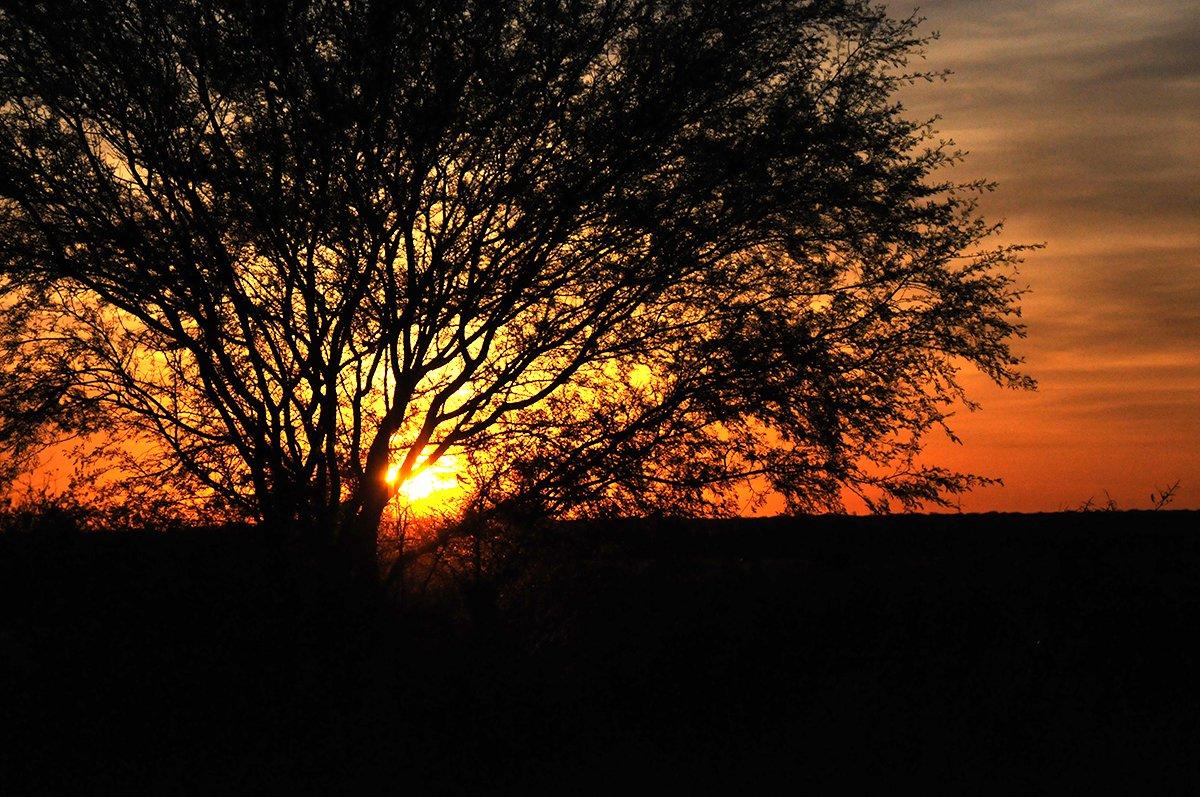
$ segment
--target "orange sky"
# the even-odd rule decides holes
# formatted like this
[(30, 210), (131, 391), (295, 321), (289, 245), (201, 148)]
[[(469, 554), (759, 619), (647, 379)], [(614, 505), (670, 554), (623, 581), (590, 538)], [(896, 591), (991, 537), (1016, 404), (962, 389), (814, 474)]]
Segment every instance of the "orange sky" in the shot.
[[(985, 176), (1001, 184), (982, 204), (987, 218), (1007, 220), (1006, 242), (1045, 242), (1046, 249), (1029, 256), (1020, 278), (1033, 291), (1024, 302), (1029, 338), (1018, 346), (1041, 387), (1035, 395), (977, 388), (984, 410), (958, 419), (965, 445), (932, 444), (930, 460), (1005, 479), (1005, 487), (980, 490), (962, 500), (964, 510), (1039, 511), (1073, 507), (1106, 491), (1124, 508), (1146, 507), (1152, 490), (1182, 480), (1173, 508), (1200, 508), (1200, 18), (1191, 0), (1151, 0), (1139, 4), (1109, 0), (934, 0), (920, 5), (926, 29), (942, 32), (928, 53), (928, 68), (955, 70), (950, 82), (915, 87), (905, 102), (915, 115), (942, 114), (941, 131), (971, 153), (957, 174), (964, 179)], [(894, 14), (911, 7), (890, 2)]]
[[(1028, 258), (1020, 278), (1031, 290), (1024, 303), (1030, 338), (1017, 344), (1041, 389), (1036, 393), (1002, 391), (972, 378), (982, 411), (960, 415), (955, 426), (965, 445), (932, 441), (928, 461), (1003, 479), (1005, 486), (977, 490), (961, 500), (966, 511), (1054, 511), (1110, 495), (1124, 508), (1146, 507), (1150, 492), (1181, 480), (1173, 508), (1200, 508), (1200, 18), (1190, 0), (930, 0), (920, 7), (926, 30), (939, 30), (924, 67), (955, 70), (950, 82), (917, 85), (903, 97), (913, 116), (943, 115), (939, 130), (971, 153), (956, 173), (961, 180), (985, 177), (999, 181), (999, 190), (983, 200), (985, 216), (1008, 223), (1003, 241), (1047, 244)], [(892, 13), (909, 13), (911, 5), (891, 2)]]

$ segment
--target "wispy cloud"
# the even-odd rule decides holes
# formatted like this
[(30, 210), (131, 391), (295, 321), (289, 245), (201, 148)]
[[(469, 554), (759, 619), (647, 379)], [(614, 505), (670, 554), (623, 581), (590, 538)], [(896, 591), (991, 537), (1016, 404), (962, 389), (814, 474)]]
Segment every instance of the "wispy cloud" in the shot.
[(1046, 484), (1057, 484), (1065, 500), (1103, 488), (1140, 495), (1153, 479), (1183, 478), (1182, 502), (1200, 507), (1200, 176), (1200, 16), (1191, 0), (1155, 0), (1139, 3), (1074, 0), (946, 0), (921, 4), (927, 27), (943, 34), (929, 49), (927, 66), (955, 70), (949, 83), (917, 86), (905, 99), (914, 115), (942, 114), (941, 130), (970, 152), (961, 177), (987, 176), (1001, 185), (983, 204), (989, 217), (1006, 219), (1008, 241), (1045, 241), (1047, 250), (1032, 257), (1021, 275), (1033, 290), (1025, 306), (1030, 336), (1022, 347), (1044, 390), (1035, 398), (985, 394), (985, 412), (964, 422), (971, 465), (1007, 477), (1009, 489), (980, 497), (976, 508), (1050, 509)]

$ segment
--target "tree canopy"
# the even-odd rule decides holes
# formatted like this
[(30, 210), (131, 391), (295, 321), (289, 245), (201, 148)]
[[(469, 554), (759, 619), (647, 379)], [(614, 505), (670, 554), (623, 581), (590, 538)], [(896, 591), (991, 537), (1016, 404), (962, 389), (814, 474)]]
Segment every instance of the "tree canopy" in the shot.
[(983, 184), (958, 184), (945, 175), (960, 154), (923, 119), (909, 119), (896, 94), (909, 82), (936, 77), (909, 67), (926, 42), (918, 22), (856, 0), (431, 0), (427, 2), (174, 0), (14, 0), (0, 11), (0, 336), (0, 445), (12, 459), (50, 429), (100, 431), (137, 444), (147, 472), (187, 486), (187, 494), (281, 527), (297, 524), (369, 547), (395, 483), (444, 456), (457, 455), (473, 512), (519, 507), (555, 514), (737, 511), (748, 491), (775, 490), (796, 510), (837, 509), (850, 489), (879, 507), (943, 501), (975, 478), (919, 463), (921, 444), (961, 399), (960, 370), (975, 367), (1000, 385), (1029, 386), (1010, 347), (1022, 330), (1013, 269), (1021, 248), (994, 245), (974, 201)]

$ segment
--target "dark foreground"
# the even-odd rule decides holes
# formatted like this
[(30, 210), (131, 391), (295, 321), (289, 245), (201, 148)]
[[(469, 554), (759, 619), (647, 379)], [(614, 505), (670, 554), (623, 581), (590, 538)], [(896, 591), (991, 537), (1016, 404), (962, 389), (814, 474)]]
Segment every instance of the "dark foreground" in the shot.
[(1147, 792), (1200, 786), (1200, 669), (1195, 645), (1200, 613), (1200, 512), (810, 519), (556, 529), (538, 548), (543, 554), (509, 570), (482, 611), (470, 590), (428, 589), (397, 611), (366, 611), (295, 567), (281, 567), (279, 550), (252, 535), (210, 531), (165, 535), (0, 535), (0, 792), (179, 792), (490, 791), (573, 785), (587, 791), (618, 791), (639, 783), (762, 790), (783, 774), (791, 790), (810, 785), (865, 786), (921, 781), (938, 792), (988, 784), (1023, 793), (1102, 784)]

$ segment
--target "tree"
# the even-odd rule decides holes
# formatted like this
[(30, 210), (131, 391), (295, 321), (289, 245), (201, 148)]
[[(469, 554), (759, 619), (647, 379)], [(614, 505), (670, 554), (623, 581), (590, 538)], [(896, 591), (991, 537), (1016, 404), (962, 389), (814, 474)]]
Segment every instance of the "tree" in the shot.
[(957, 184), (941, 176), (960, 156), (926, 121), (909, 120), (895, 95), (904, 84), (936, 76), (907, 69), (926, 41), (915, 18), (896, 19), (860, 0), (535, 0), (431, 2), (172, 0), (16, 0), (0, 13), (0, 301), (13, 318), (4, 329), (8, 386), (38, 375), (41, 397), (5, 389), (4, 415), (12, 429), (101, 417), (110, 434), (139, 441), (138, 459), (203, 501), (219, 501), (272, 527), (337, 538), (362, 570), (372, 566), (379, 520), (397, 482), (455, 451), (467, 463), (475, 513), (731, 512), (747, 489), (779, 491), (793, 509), (836, 509), (849, 488), (879, 507), (940, 502), (978, 479), (917, 463), (924, 437), (944, 424), (966, 365), (1007, 386), (1030, 386), (1009, 346), (1023, 332), (1011, 273), (1021, 248), (984, 245), (996, 229), (979, 218), (974, 199), (985, 184)]

